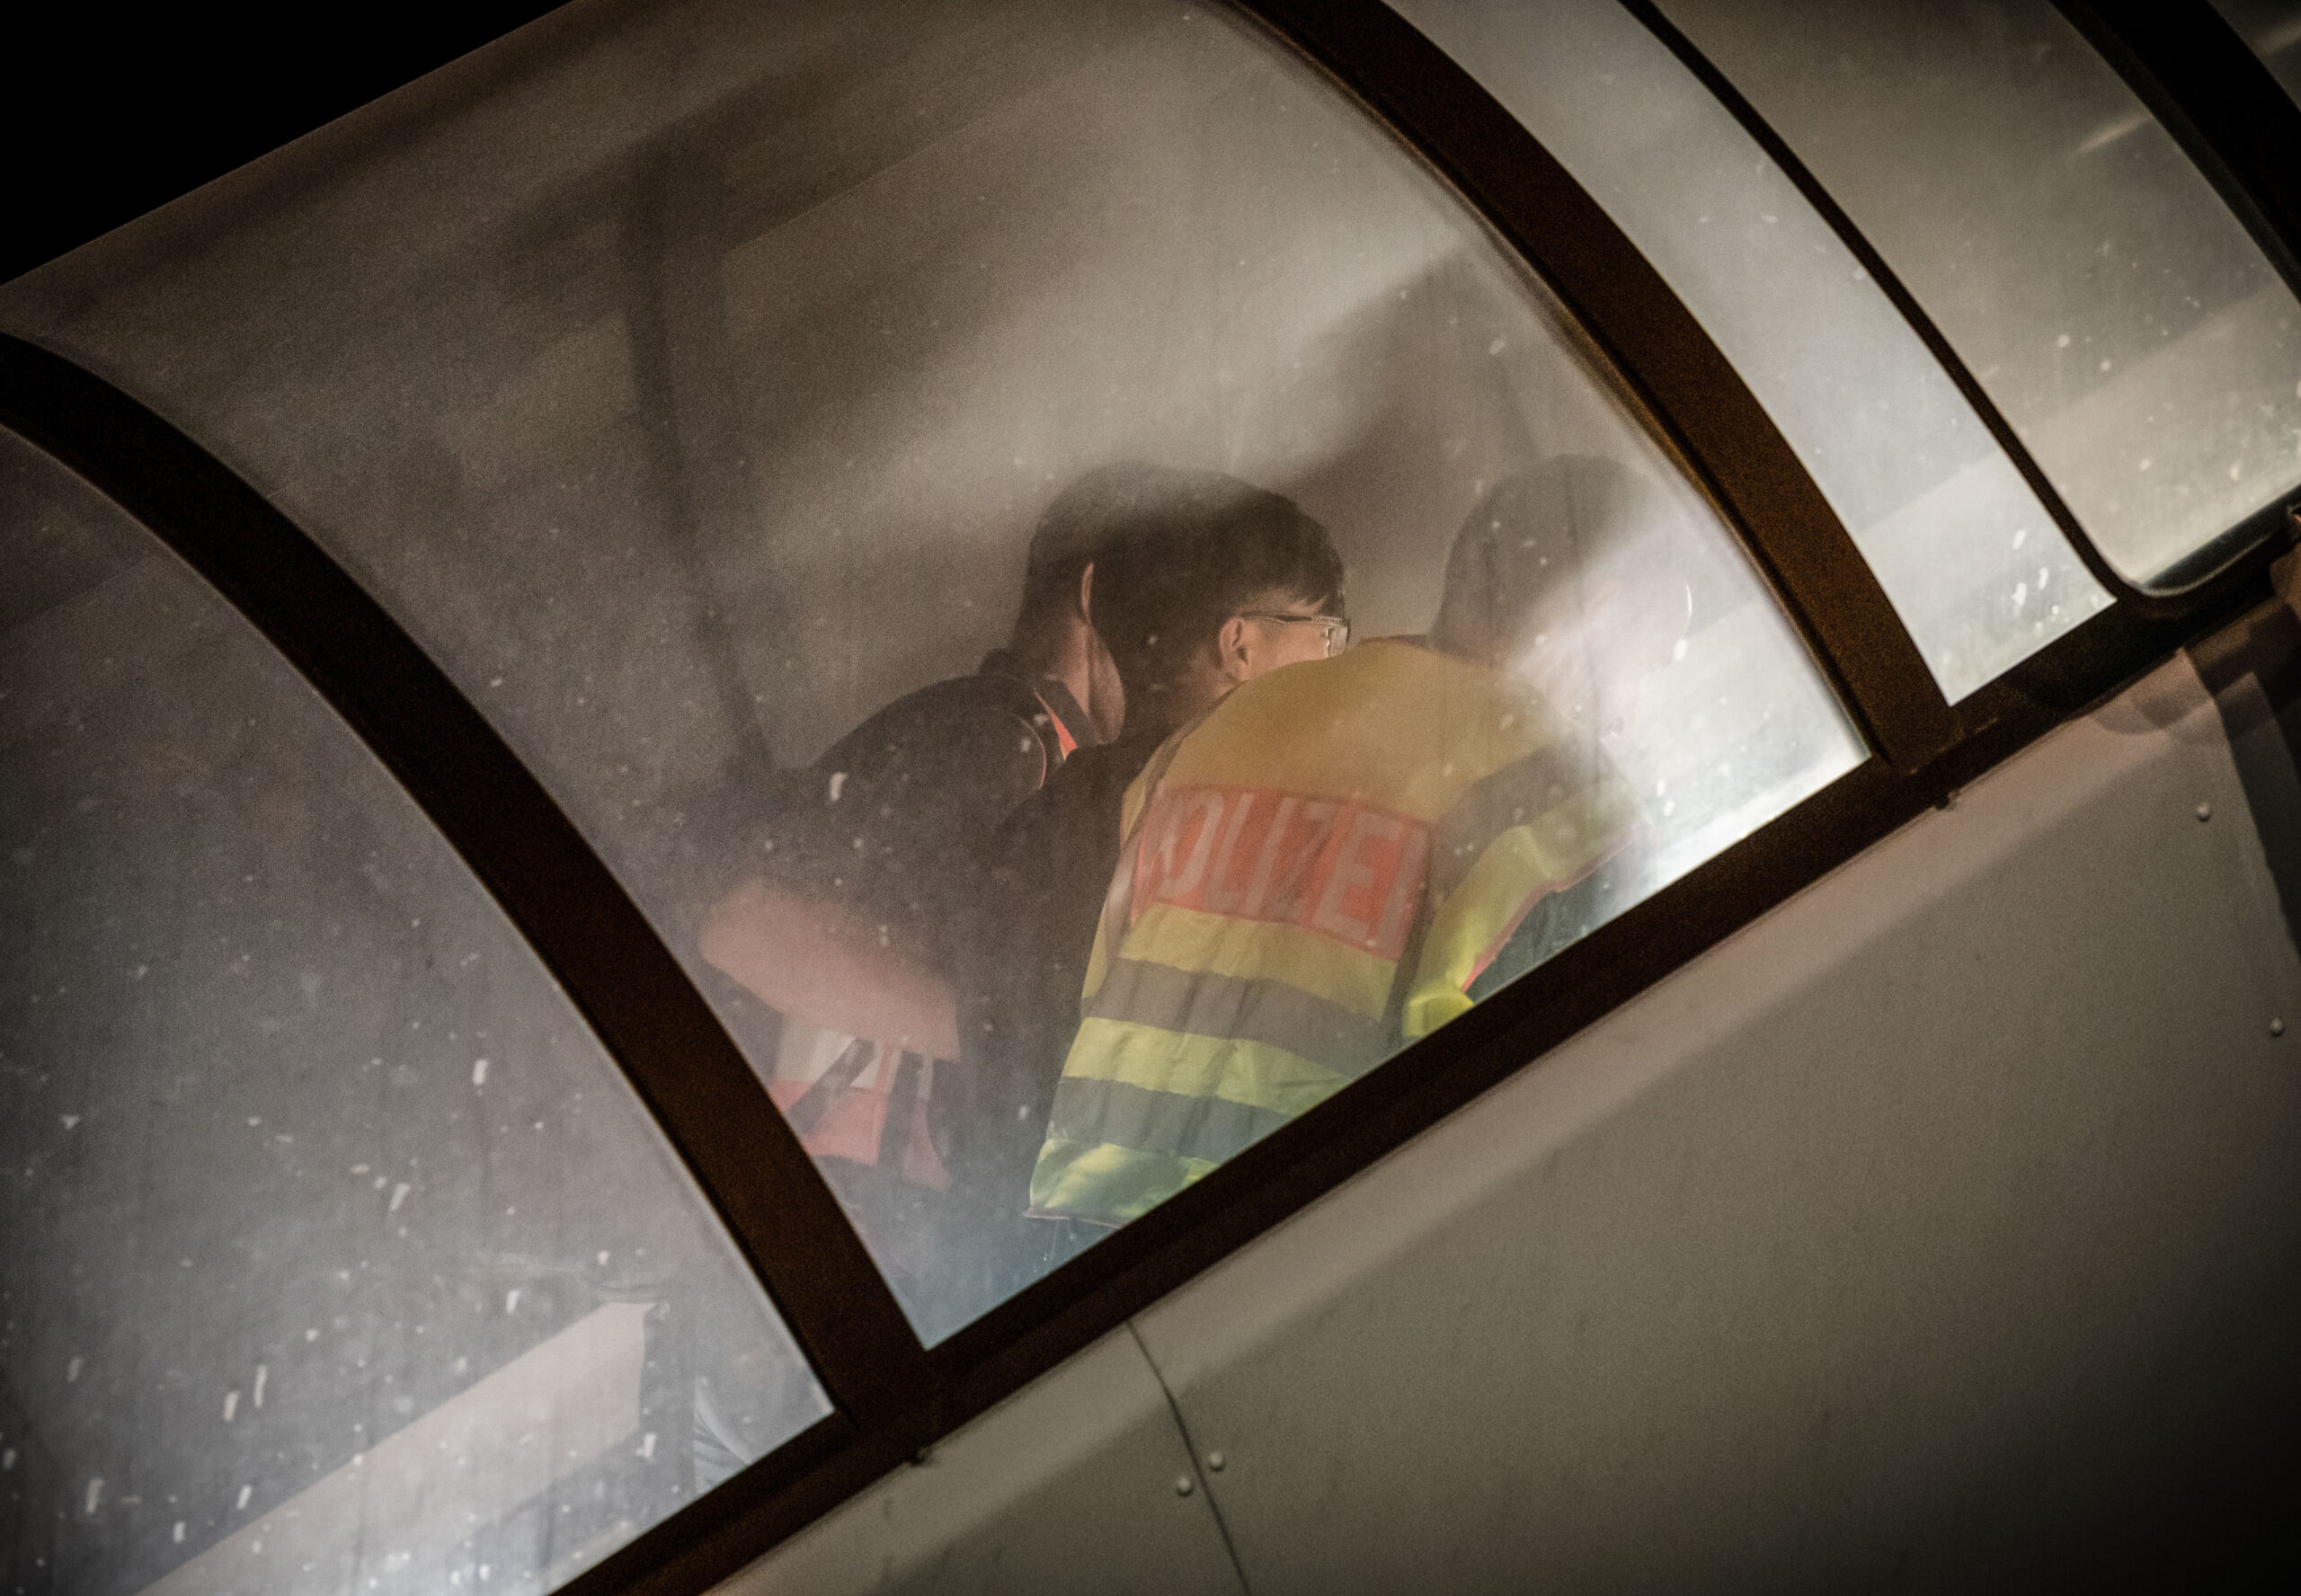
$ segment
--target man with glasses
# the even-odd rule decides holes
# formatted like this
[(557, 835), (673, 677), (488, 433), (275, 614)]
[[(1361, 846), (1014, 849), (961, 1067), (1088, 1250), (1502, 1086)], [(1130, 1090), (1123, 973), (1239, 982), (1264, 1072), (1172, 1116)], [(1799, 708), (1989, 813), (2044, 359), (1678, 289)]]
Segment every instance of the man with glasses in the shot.
[(1023, 1198), (1052, 1095), (1078, 1020), (1080, 981), (1119, 844), (1120, 808), (1127, 785), (1161, 741), (1245, 682), (1295, 663), (1324, 659), (1346, 641), (1340, 561), (1324, 528), (1287, 499), (1226, 475), (1124, 464), (1090, 473), (1094, 570), (1083, 602), (1125, 707), (1116, 740), (1078, 747), (935, 894), (934, 945), (922, 951), (835, 899), (757, 879), (723, 902), (703, 934), (704, 955), (778, 1009), (908, 1055), (958, 1062), (933, 1078), (931, 1153), (949, 1191), (920, 1193), (909, 1228), (932, 1242), (900, 1284), (906, 1304), (934, 1334), (955, 1329), (1052, 1263), (1048, 1227), (1022, 1224)]
[[(1588, 734), (1532, 684), (1563, 693), (1587, 670), (1559, 669), (1565, 654), (1611, 676), (1621, 640), (1684, 634), (1684, 582), (1641, 580), (1633, 559), (1653, 504), (1647, 485), (1612, 461), (1577, 457), (1546, 460), (1482, 497), (1454, 540), (1439, 614), (1426, 636), (1385, 639), (1248, 684), (1160, 749), (1124, 797), (1124, 845), (1105, 901), (1084, 985), (1083, 1020), (1068, 1054), (1031, 1184), (1032, 1214), (1105, 1228), (1133, 1219), (1471, 1005), (1470, 989), (1537, 905), (1572, 889), (1622, 847), (1636, 816), (1629, 793)], [(1290, 629), (1310, 622), (1297, 606), (1254, 619)]]
[(1350, 623), (1342, 617), (1322, 614), (1302, 614), (1253, 610), (1239, 612), (1239, 619), (1283, 625), (1316, 626), (1319, 641), (1319, 657), (1332, 657), (1342, 652), (1347, 646), (1350, 634)]
[(1161, 744), (1248, 683), (1330, 657), (1346, 643), (1342, 563), (1325, 529), (1286, 498), (1217, 473), (1160, 472), (1133, 519), (1113, 524), (1102, 549), (1094, 621), (1125, 691), (1127, 716), (1116, 740), (1079, 753), (1008, 819), (987, 852), (976, 934), (958, 953), (955, 1022), (978, 1104), (957, 1120), (970, 1138), (954, 1161), (1006, 1221), (999, 1230), (1008, 1250), (986, 1257), (985, 1307), (1062, 1260), (1086, 1238), (1065, 1228), (1021, 1221), (1024, 1198), (1064, 1060), (1079, 1025), (1081, 985), (1122, 838), (1122, 810), (1129, 786)]

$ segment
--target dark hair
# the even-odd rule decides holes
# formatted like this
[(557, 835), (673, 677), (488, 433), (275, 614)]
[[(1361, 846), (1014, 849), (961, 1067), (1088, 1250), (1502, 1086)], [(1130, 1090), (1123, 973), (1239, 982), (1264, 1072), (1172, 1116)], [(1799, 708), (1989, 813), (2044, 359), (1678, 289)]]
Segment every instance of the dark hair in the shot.
[(1549, 457), (1494, 484), (1467, 516), (1450, 551), (1439, 612), (1430, 632), (1432, 643), (1452, 653), (1497, 662), (1515, 649), (1538, 602), (1556, 587), (1630, 547), (1652, 527), (1655, 490), (1644, 478), (1614, 460), (1587, 455)]
[(1326, 529), (1289, 499), (1224, 474), (1130, 466), (1105, 469), (1127, 472), (1125, 502), (1106, 522), (1093, 588), (1092, 617), (1131, 698), (1176, 682), (1201, 646), (1213, 643), (1225, 619), (1257, 599), (1273, 593), (1339, 612), (1345, 572)]
[(1133, 462), (1119, 462), (1092, 469), (1066, 486), (1042, 515), (1028, 548), (1017, 632), (1077, 615), (1082, 573), (1096, 560), (1113, 524), (1125, 518), (1159, 473), (1156, 467)]

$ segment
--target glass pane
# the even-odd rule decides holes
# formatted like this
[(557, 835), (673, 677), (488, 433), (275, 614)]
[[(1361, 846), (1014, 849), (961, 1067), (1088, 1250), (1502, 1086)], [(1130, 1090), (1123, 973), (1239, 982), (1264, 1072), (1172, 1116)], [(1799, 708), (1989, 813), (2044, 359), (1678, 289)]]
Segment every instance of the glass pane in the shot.
[(2297, 103), (2301, 103), (2301, 0), (2214, 0), (2216, 8), (2267, 66)]
[(1947, 375), (1835, 234), (1736, 121), (1659, 41), (1612, 0), (1497, 6), (1470, 0), (1405, 0), (1399, 8), (1514, 112), (1607, 208), (1719, 344), (1790, 441), (1869, 560), (1947, 698), (1956, 702), (2104, 607), (2110, 601)]
[(2301, 306), (2215, 191), (2120, 80), (2045, 0), (1981, 0), (1951, 7), (1874, 0), (1818, 7), (1791, 0), (1669, 0), (1663, 8), (1727, 75), (1830, 190), (1928, 312), (2026, 444), (2108, 562), (2139, 585), (2168, 590), (2200, 580), (2238, 551), (2216, 542), (2252, 512), (2289, 495), (2301, 476)]
[[(1248, 676), (1419, 694), (1415, 740), (1366, 749), (1392, 819), (1304, 789), (1273, 841), (1277, 797), (1222, 834), (1277, 872), (1317, 836), (1355, 860), (1297, 907), (1314, 942), (1364, 912), (1375, 829), (1444, 820), (1477, 770), (1550, 756), (1549, 842), (1517, 824), (1442, 982), (1407, 1018), (1376, 976), (1427, 928), (1415, 894), (1462, 861), (1393, 857), (1398, 909), (1347, 997), (1361, 1011), (1272, 1106), (1236, 1082), (1208, 1086), (1239, 1141), (1302, 1109), (1412, 1033), (1785, 810), (1862, 753), (1769, 593), (1556, 308), (1432, 177), (1316, 73), (1229, 14), (1168, 0), (1006, 4), (927, 13), (905, 4), (603, 10), (579, 44), (524, 38), (428, 121), (324, 135), (279, 175), (183, 206), (168, 240), (113, 239), (0, 295), (7, 316), (147, 394), (246, 472), (358, 571), (502, 726), (682, 953), (816, 1157), (923, 1336), (940, 1339), (1099, 1232), (1086, 1220), (1026, 1218), (1032, 1178), (1075, 1035), (1131, 782), (1166, 735)], [(1461, 528), (1493, 540), (1457, 584), (1453, 652), (1375, 642), (1321, 665), (1332, 610), (1364, 638), (1430, 632)], [(1362, 741), (1387, 723), (1341, 708)], [(1199, 1004), (1195, 1035), (1233, 1023)]]
[(0, 437), (0, 1589), (49, 1592), (545, 1591), (599, 1559), (724, 1474), (731, 1450), (755, 1455), (820, 1417), (825, 1403), (784, 1329), (619, 1075), (511, 928), (396, 786), (269, 646), (105, 499), (8, 433)]

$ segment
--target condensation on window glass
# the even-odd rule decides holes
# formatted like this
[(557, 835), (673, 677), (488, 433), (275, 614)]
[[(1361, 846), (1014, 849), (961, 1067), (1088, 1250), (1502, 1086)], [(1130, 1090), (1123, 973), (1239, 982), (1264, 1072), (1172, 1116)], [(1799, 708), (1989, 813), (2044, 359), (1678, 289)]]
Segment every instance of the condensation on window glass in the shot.
[(1521, 120), (1610, 212), (1717, 341), (1796, 450), (1872, 567), (1947, 698), (1958, 701), (2108, 606), (2110, 598), (1924, 344), (1834, 231), (1735, 120), (1658, 40), (1612, 0), (1495, 6), (1469, 0), (1409, 0), (1399, 8)]
[(546, 1591), (826, 1412), (810, 1370), (617, 1070), (492, 902), (378, 766), (247, 625), (109, 502), (13, 436), (0, 433), (0, 1587), (58, 1593)]
[(1668, 0), (1663, 9), (1735, 84), (1851, 215), (1973, 371), (2110, 565), (2141, 587), (2171, 591), (2210, 575), (2261, 532), (2246, 518), (2293, 497), (2301, 472), (2301, 306), (2216, 191), (2120, 79), (2046, 0), (1978, 0), (1961, 5), (1907, 5), (1882, 0), (1817, 7), (1788, 0)]
[(2270, 70), (2289, 96), (2301, 105), (2301, 0), (2212, 0), (2216, 9)]
[[(1192, 1179), (1495, 986), (1794, 804), (1864, 756), (1807, 653), (1711, 508), (1681, 476), (1550, 302), (1444, 189), (1321, 76), (1234, 15), (1169, 0), (1007, 0), (929, 13), (910, 5), (601, 7), (580, 40), (537, 34), (496, 47), (499, 69), (433, 84), (431, 116), (334, 131), (179, 208), (0, 293), (0, 315), (157, 403), (297, 516), (398, 614), (541, 775), (692, 971), (839, 1196), (922, 1337), (939, 1340), (1165, 1192), (1124, 1153)], [(1126, 794), (1162, 741), (1243, 683), (1293, 767), (1173, 758), (1170, 786)], [(1079, 1039), (1163, 1015), (1199, 1075)], [(1083, 1137), (1121, 1168), (1083, 1203), (1063, 1151)], [(1097, 924), (1129, 891), (1163, 944)]]

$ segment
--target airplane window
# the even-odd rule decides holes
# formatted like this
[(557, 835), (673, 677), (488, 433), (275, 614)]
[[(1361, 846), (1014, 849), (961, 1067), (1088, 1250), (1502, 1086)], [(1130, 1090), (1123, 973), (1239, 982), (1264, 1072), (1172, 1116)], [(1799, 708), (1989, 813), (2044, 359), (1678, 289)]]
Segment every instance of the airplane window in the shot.
[(2106, 559), (2137, 585), (2167, 591), (2200, 580), (2237, 553), (2223, 538), (2251, 513), (2288, 498), (2301, 478), (2301, 306), (2232, 213), (2138, 100), (2046, 0), (1987, 0), (1955, 6), (1878, 3), (1817, 7), (1788, 0), (1669, 0), (1663, 7), (1796, 150), (1925, 307), (2035, 457)]
[(1464, 0), (1407, 0), (1399, 8), (1526, 124), (1612, 215), (1716, 339), (1799, 454), (1868, 559), (1946, 696), (1955, 703), (2110, 603), (2012, 464), (1913, 330), (1831, 227), (1727, 111), (1661, 43), (1612, 0), (1505, 6)]
[(98, 1596), (129, 1592), (547, 1591), (825, 1411), (824, 1398), (780, 1323), (623, 1079), (509, 925), (380, 767), (246, 623), (109, 501), (11, 433), (0, 436), (0, 1588)]
[(148, 397), (249, 476), (368, 582), (533, 765), (693, 971), (836, 1191), (923, 1338), (937, 1341), (1097, 1237), (1858, 763), (1864, 751), (1765, 586), (1562, 314), (1443, 186), (1324, 78), (1234, 14), (1172, 0), (1012, 0), (928, 12), (893, 4), (625, 7), (579, 35), (531, 31), (406, 111), (358, 118), (173, 213), (11, 287), (0, 315)]
[(2214, 0), (2215, 8), (2255, 53), (2297, 103), (2301, 103), (2301, 4), (2293, 0)]

